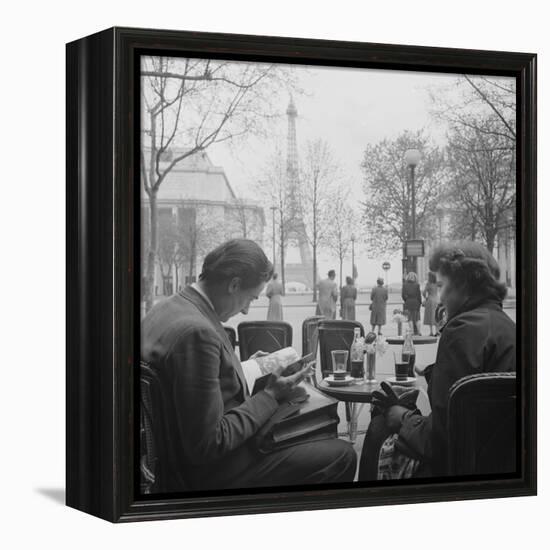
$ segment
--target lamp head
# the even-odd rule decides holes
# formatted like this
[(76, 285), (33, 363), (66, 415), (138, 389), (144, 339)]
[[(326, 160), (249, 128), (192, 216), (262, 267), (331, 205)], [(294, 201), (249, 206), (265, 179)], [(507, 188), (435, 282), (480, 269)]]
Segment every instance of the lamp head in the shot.
[(410, 149), (405, 152), (404, 157), (405, 162), (409, 166), (415, 166), (419, 163), (421, 156), (421, 154), (419, 150), (415, 149)]

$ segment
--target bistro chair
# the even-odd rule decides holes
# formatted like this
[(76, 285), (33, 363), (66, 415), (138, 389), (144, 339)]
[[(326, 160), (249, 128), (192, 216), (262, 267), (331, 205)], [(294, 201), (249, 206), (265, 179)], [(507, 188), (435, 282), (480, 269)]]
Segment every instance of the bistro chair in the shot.
[[(350, 350), (352, 344), (354, 339), (354, 328), (359, 327), (361, 331), (361, 336), (365, 335), (364, 329), (361, 323), (357, 321), (345, 320), (324, 320), (319, 323), (318, 334), (319, 341), (321, 370), (323, 377), (327, 376), (333, 369), (331, 351), (336, 350)], [(348, 365), (347, 370), (350, 371), (351, 363), (350, 355), (348, 355)]]
[(516, 472), (518, 467), (516, 444), (517, 399), (516, 373), (482, 373), (464, 377), (456, 382), (449, 391), (448, 414), (448, 467), (450, 475), (474, 475), (511, 473)]
[(237, 335), (236, 331), (233, 327), (225, 326), (223, 327), (229, 339), (234, 350), (235, 350), (237, 345), (238, 345), (237, 339)]
[(325, 319), (323, 316), (312, 316), (305, 319), (302, 324), (302, 356), (312, 353), (316, 356), (318, 341), (318, 331), (320, 322)]
[(150, 494), (155, 484), (155, 476), (157, 459), (154, 441), (153, 426), (152, 393), (152, 386), (154, 382), (154, 374), (147, 363), (141, 362), (140, 365), (140, 480), (141, 492), (144, 494)]
[(245, 361), (257, 351), (264, 351), (270, 353), (292, 345), (292, 327), (289, 323), (281, 321), (252, 321), (248, 322), (242, 322), (237, 326), (238, 336), (238, 342), (241, 361)]
[(186, 479), (185, 467), (178, 458), (181, 454), (181, 442), (175, 433), (176, 419), (176, 410), (174, 398), (172, 394), (161, 381), (157, 369), (142, 360), (140, 364), (140, 485), (142, 494), (147, 494), (180, 490), (188, 490), (189, 485)]

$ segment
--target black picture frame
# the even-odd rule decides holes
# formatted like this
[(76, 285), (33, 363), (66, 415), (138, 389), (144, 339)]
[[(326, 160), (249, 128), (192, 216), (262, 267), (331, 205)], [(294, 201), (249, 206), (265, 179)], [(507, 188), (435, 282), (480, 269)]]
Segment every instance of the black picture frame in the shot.
[[(113, 522), (255, 513), (531, 495), (536, 495), (536, 77), (536, 55), (532, 54), (284, 38), (122, 28), (112, 28), (67, 44), (67, 159), (66, 163), (67, 185), (67, 475), (67, 505)], [(334, 66), (514, 76), (517, 83), (517, 171), (518, 193), (517, 218), (518, 311), (519, 361), (519, 475), (505, 478), (436, 480), (377, 484), (369, 486), (334, 486), (295, 491), (240, 491), (217, 495), (140, 497), (136, 491), (135, 369), (139, 359), (139, 275), (138, 191), (135, 156), (140, 141), (136, 131), (136, 64), (141, 52), (171, 53), (190, 56)]]

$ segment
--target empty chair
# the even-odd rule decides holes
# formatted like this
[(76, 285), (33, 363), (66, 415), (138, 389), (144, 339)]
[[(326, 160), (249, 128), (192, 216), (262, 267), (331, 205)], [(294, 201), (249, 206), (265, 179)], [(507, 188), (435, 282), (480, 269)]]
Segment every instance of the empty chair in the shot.
[(240, 357), (242, 361), (246, 360), (257, 351), (264, 351), (270, 353), (292, 345), (292, 326), (288, 323), (280, 321), (253, 321), (249, 322), (242, 322), (237, 326)]
[[(354, 339), (354, 328), (359, 327), (361, 331), (361, 336), (365, 335), (363, 326), (360, 322), (348, 320), (323, 320), (319, 325), (318, 331), (319, 335), (320, 359), (322, 375), (327, 376), (333, 369), (331, 351), (336, 350), (350, 350), (352, 344)], [(348, 355), (348, 371), (350, 371), (350, 358)]]
[(230, 341), (233, 348), (234, 349), (236, 349), (237, 343), (237, 335), (236, 331), (233, 327), (225, 326), (224, 325), (224, 329)]
[(448, 417), (448, 463), (450, 475), (469, 475), (515, 473), (518, 467), (516, 440), (517, 405), (516, 396), (517, 389), (515, 373), (483, 373), (465, 377), (457, 381), (449, 390)]
[(316, 355), (318, 340), (318, 330), (320, 322), (325, 318), (322, 316), (312, 316), (305, 319), (302, 324), (302, 355), (304, 356), (310, 353)]

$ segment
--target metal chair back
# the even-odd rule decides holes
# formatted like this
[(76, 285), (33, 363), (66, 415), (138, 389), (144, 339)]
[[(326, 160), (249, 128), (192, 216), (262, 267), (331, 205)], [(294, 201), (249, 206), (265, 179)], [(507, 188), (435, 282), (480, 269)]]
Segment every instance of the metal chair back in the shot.
[(448, 415), (448, 467), (450, 475), (472, 475), (514, 473), (518, 471), (518, 454), (516, 444), (517, 402), (516, 397), (517, 389), (515, 373), (482, 373), (461, 378), (449, 390)]
[(292, 345), (292, 326), (288, 323), (280, 321), (252, 321), (250, 322), (242, 322), (237, 326), (240, 357), (242, 361), (249, 359), (251, 355), (260, 350), (270, 353)]

